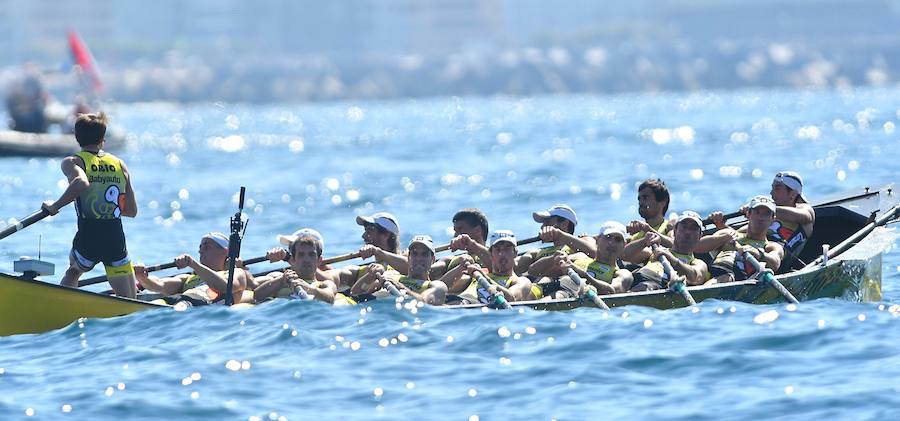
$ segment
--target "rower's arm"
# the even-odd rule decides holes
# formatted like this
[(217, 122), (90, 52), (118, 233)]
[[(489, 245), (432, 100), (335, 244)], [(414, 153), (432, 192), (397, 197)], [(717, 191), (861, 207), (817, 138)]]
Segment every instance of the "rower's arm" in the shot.
[(528, 272), (535, 259), (534, 259), (538, 252), (537, 250), (531, 250), (522, 255), (515, 258), (514, 263), (514, 273), (524, 273)]
[(764, 256), (766, 263), (766, 267), (773, 271), (777, 271), (780, 266), (784, 256), (784, 250), (782, 246), (778, 243), (774, 242), (769, 242), (766, 247)]
[[(368, 272), (367, 271), (364, 275), (359, 277), (353, 284), (350, 288), (350, 294), (353, 295), (366, 294), (370, 294), (374, 292), (378, 289), (378, 281), (375, 276)], [(357, 275), (353, 277), (359, 276), (359, 271), (357, 268)]]
[(534, 276), (546, 276), (554, 278), (561, 276), (564, 274), (558, 264), (556, 264), (556, 253), (549, 255), (541, 258), (533, 262), (527, 270), (527, 273)]
[(672, 268), (680, 275), (685, 277), (685, 281), (687, 285), (701, 285), (706, 282), (706, 274), (708, 271), (706, 264), (700, 259), (696, 259), (690, 264), (683, 262), (679, 259), (667, 254), (666, 257), (668, 261), (672, 264)]
[(649, 258), (650, 254), (649, 250), (647, 250), (647, 235), (639, 239), (631, 241), (625, 245), (621, 256), (622, 260), (634, 263), (639, 263), (645, 261)]
[(131, 217), (135, 217), (138, 212), (138, 207), (134, 190), (132, 186), (130, 174), (124, 162), (120, 160), (120, 164), (125, 177), (126, 186), (125, 187), (125, 200), (123, 204), (124, 205), (120, 210), (122, 216)]
[(431, 266), (429, 274), (431, 279), (440, 279), (446, 274), (448, 265), (452, 258), (452, 256), (443, 258), (437, 261)]
[(161, 278), (154, 276), (150, 276), (140, 270), (136, 270), (135, 273), (137, 282), (146, 289), (155, 292), (168, 296), (180, 293), (183, 283), (183, 279), (180, 277), (167, 277)]
[(374, 273), (370, 270), (368, 270), (361, 276), (359, 276), (359, 272), (360, 268), (356, 268), (353, 275), (354, 278), (358, 278), (352, 285), (350, 290), (352, 295), (360, 294), (371, 293), (378, 289), (380, 284)]
[(472, 240), (466, 250), (469, 255), (475, 258), (477, 257), (476, 261), (480, 260), (482, 262), (482, 266), (489, 270), (490, 270), (492, 260), (490, 251), (488, 247)]
[(815, 220), (815, 211), (811, 205), (804, 203), (800, 203), (795, 206), (776, 206), (776, 216), (778, 219), (803, 225), (813, 223)]
[(280, 276), (282, 277), (268, 279), (259, 285), (254, 291), (254, 299), (259, 302), (269, 298), (274, 298), (280, 290), (288, 285), (289, 281), (287, 275)]
[(376, 259), (391, 267), (402, 274), (408, 274), (409, 266), (407, 257), (378, 248), (375, 248), (375, 255)]
[(69, 184), (66, 189), (56, 201), (48, 205), (51, 214), (55, 214), (61, 208), (67, 205), (73, 201), (85, 191), (89, 188), (90, 184), (84, 169), (78, 165), (75, 157), (68, 157), (63, 160), (61, 164), (61, 170), (68, 180)]
[(461, 263), (456, 266), (445, 273), (439, 280), (445, 283), (448, 287), (448, 293), (455, 294), (463, 292), (468, 286), (471, 280), (468, 276), (464, 276), (466, 265)]
[(302, 280), (298, 282), (299, 287), (304, 289), (308, 294), (312, 294), (315, 299), (332, 304), (334, 303), (334, 299), (337, 292), (337, 288), (333, 281), (321, 281), (315, 287)]
[(597, 251), (596, 240), (592, 237), (588, 236), (584, 237), (579, 237), (560, 230), (559, 234), (560, 240), (556, 245), (562, 246), (566, 245), (575, 250), (583, 252), (589, 256), (595, 256)]
[(611, 284), (615, 293), (623, 293), (628, 292), (633, 283), (633, 274), (626, 269), (618, 269), (615, 274), (614, 278), (612, 280)]
[[(191, 259), (190, 267), (209, 287), (223, 294), (227, 291), (227, 279), (220, 273), (211, 269), (199, 262)], [(236, 268), (232, 286), (232, 296), (239, 297), (245, 288), (246, 282), (244, 276), (240, 275)]]
[(726, 228), (718, 231), (713, 234), (701, 237), (694, 250), (694, 254), (710, 252), (718, 249), (733, 240), (733, 236), (734, 230), (730, 228)]

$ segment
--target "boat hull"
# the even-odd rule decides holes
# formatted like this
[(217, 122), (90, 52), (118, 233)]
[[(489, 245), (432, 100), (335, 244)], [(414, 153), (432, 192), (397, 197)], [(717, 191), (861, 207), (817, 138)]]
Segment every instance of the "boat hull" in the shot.
[[(73, 135), (60, 133), (28, 133), (9, 130), (0, 130), (0, 157), (9, 156), (35, 156), (58, 157), (71, 155), (81, 150)], [(111, 133), (107, 138), (106, 149), (111, 150), (121, 147), (124, 143), (124, 137)]]
[(39, 333), (61, 328), (80, 318), (103, 318), (120, 316), (147, 309), (165, 307), (139, 301), (104, 295), (86, 291), (63, 287), (38, 281), (27, 280), (0, 273), (0, 336), (28, 333)]
[[(862, 260), (834, 260), (823, 266), (779, 276), (776, 278), (801, 301), (808, 301), (822, 298), (835, 298), (858, 302), (881, 300), (881, 252), (868, 259)], [(768, 304), (785, 303), (784, 298), (778, 291), (764, 283), (752, 280), (723, 284), (689, 287), (688, 290), (697, 303), (709, 300), (738, 301), (755, 304)], [(638, 306), (651, 307), (664, 310), (689, 306), (687, 302), (678, 292), (663, 290), (604, 295), (600, 298), (611, 308), (627, 306)], [(581, 307), (596, 307), (591, 301), (577, 299), (566, 299), (551, 301), (526, 301), (510, 303), (513, 307), (529, 307), (534, 309), (554, 311), (575, 309)], [(485, 305), (459, 305), (451, 308), (479, 308)]]

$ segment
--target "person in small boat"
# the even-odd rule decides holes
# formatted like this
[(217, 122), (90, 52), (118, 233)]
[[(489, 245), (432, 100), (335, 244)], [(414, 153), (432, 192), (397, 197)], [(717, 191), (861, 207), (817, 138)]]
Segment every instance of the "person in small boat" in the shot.
[[(541, 223), (540, 237), (543, 241), (554, 245), (529, 251), (516, 259), (515, 270), (518, 274), (527, 274), (532, 279), (539, 279), (543, 277), (555, 278), (563, 275), (557, 262), (560, 257), (581, 251), (586, 251), (593, 254), (594, 248), (593, 239), (577, 237), (574, 233), (578, 220), (574, 211), (570, 206), (563, 204), (558, 204), (545, 211), (533, 212), (533, 218), (536, 222)], [(579, 257), (588, 257), (583, 254), (579, 254)]]
[(24, 65), (24, 74), (22, 78), (14, 82), (8, 87), (6, 100), (7, 112), (10, 118), (9, 125), (12, 130), (30, 133), (47, 133), (49, 121), (44, 112), (51, 97), (46, 90), (42, 75), (36, 64), (29, 62)]
[(450, 243), (450, 249), (454, 251), (463, 251), (463, 254), (457, 254), (441, 258), (433, 264), (430, 274), (432, 279), (439, 279), (450, 270), (465, 262), (466, 259), (482, 263), (490, 261), (490, 253), (486, 244), (489, 231), (489, 224), (486, 215), (477, 208), (465, 208), (458, 211), (452, 218), (454, 237)]
[[(488, 273), (482, 266), (472, 261), (468, 261), (449, 271), (442, 279), (448, 286), (452, 295), (448, 297), (448, 303), (485, 303), (495, 293), (502, 293), (508, 301), (536, 300), (543, 297), (541, 289), (527, 278), (516, 275), (513, 271), (515, 259), (517, 252), (517, 239), (511, 230), (497, 230), (490, 235), (490, 247), (492, 266)], [(485, 276), (492, 284), (490, 290), (486, 290), (479, 285), (475, 276), (476, 271)]]
[(390, 282), (400, 291), (405, 293), (420, 301), (433, 305), (443, 305), (445, 301), (448, 287), (440, 280), (431, 280), (430, 275), (431, 268), (435, 260), (435, 254), (433, 241), (431, 237), (426, 235), (418, 235), (413, 237), (408, 247), (406, 256), (408, 260), (408, 274), (404, 275), (395, 271), (377, 273), (374, 281), (362, 280), (355, 283), (349, 292), (354, 295), (373, 294), (384, 287), (384, 282)]
[(107, 118), (103, 113), (93, 114), (81, 114), (75, 124), (75, 137), (82, 150), (62, 160), (61, 169), (69, 183), (66, 189), (56, 201), (47, 201), (42, 204), (42, 210), (53, 216), (63, 207), (74, 201), (78, 227), (70, 254), (70, 264), (61, 282), (63, 286), (76, 287), (82, 274), (91, 270), (98, 263), (102, 261), (110, 284), (116, 295), (135, 298), (135, 273), (127, 250), (121, 217), (136, 217), (138, 209), (130, 174), (124, 161), (104, 151)]
[[(569, 256), (558, 256), (556, 263), (564, 274), (571, 268), (585, 281), (586, 286), (592, 287), (600, 294), (626, 293), (630, 288), (633, 281), (632, 273), (626, 269), (620, 266), (619, 259), (623, 250), (627, 236), (626, 228), (622, 223), (615, 221), (607, 221), (601, 227), (598, 235), (594, 237), (596, 244), (596, 250), (593, 258), (586, 257), (576, 258)], [(556, 299), (578, 297), (582, 291), (579, 284), (568, 276), (564, 275), (555, 281), (543, 280), (539, 283), (545, 297)]]
[[(147, 290), (163, 294), (161, 301), (168, 304), (175, 304), (179, 302), (185, 302), (193, 305), (224, 304), (225, 292), (227, 288), (228, 266), (227, 268), (229, 239), (227, 235), (219, 232), (212, 232), (204, 235), (201, 239), (198, 252), (200, 260), (195, 260), (190, 254), (182, 254), (174, 259), (177, 269), (191, 268), (193, 273), (160, 278), (148, 274), (146, 268), (140, 265), (135, 266), (136, 281)], [(235, 267), (232, 290), (235, 302), (239, 302), (252, 275), (245, 268)]]
[(274, 272), (261, 279), (259, 285), (254, 291), (255, 302), (262, 302), (275, 298), (300, 298), (305, 295), (314, 299), (333, 304), (354, 304), (347, 301), (348, 297), (338, 293), (335, 281), (327, 272), (321, 269), (324, 249), (324, 240), (321, 234), (311, 228), (304, 228), (289, 236), (279, 236), (289, 240), (289, 255), (288, 262), (291, 267), (283, 272)]
[(711, 251), (716, 256), (710, 267), (710, 272), (713, 278), (709, 283), (722, 283), (749, 279), (756, 271), (749, 262), (744, 260), (744, 253), (748, 252), (768, 270), (777, 271), (784, 256), (784, 249), (780, 244), (767, 238), (768, 229), (775, 220), (776, 204), (769, 196), (754, 196), (745, 207), (745, 215), (748, 221), (746, 230), (737, 230), (727, 227), (703, 238), (698, 245), (698, 251)]
[(666, 279), (664, 267), (658, 259), (662, 256), (667, 260), (675, 272), (674, 276), (683, 277), (687, 285), (702, 285), (710, 279), (710, 274), (706, 263), (694, 254), (702, 236), (703, 223), (699, 215), (692, 211), (685, 211), (677, 217), (675, 222), (671, 249), (662, 245), (662, 236), (655, 232), (650, 232), (641, 240), (642, 246), (650, 249), (652, 254), (647, 262), (641, 267), (633, 272), (634, 281), (630, 291), (641, 291), (665, 289), (673, 279)]
[[(664, 236), (668, 236), (672, 227), (673, 223), (665, 218), (670, 202), (670, 195), (665, 182), (660, 179), (647, 179), (638, 186), (638, 211), (644, 221), (634, 220), (627, 225), (627, 231), (632, 235), (628, 238), (621, 260), (636, 264), (640, 264), (648, 260), (653, 252), (639, 241), (648, 233), (652, 232)], [(671, 239), (667, 237), (661, 239), (664, 245), (671, 246)]]

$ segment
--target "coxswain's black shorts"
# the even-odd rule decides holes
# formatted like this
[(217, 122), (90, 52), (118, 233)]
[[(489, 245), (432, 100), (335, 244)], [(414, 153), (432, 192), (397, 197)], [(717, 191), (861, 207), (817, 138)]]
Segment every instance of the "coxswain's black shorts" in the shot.
[(107, 276), (122, 276), (135, 273), (128, 255), (121, 219), (107, 220), (91, 220), (81, 219), (78, 224), (79, 228), (73, 240), (71, 255), (72, 259), (77, 265), (79, 270), (86, 272), (92, 270), (97, 263), (103, 262)]

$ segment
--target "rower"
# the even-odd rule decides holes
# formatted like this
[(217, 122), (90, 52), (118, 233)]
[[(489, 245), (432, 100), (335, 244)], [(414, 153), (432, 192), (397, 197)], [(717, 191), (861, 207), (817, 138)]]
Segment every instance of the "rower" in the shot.
[[(289, 247), (292, 242), (303, 235), (312, 235), (317, 237), (322, 241), (322, 236), (316, 230), (309, 228), (301, 228), (291, 234), (280, 234), (276, 237), (279, 243), (285, 246)], [(285, 261), (290, 257), (290, 253), (288, 249), (283, 247), (277, 247), (270, 250), (265, 254), (269, 262), (273, 263)], [(328, 270), (332, 268), (329, 265), (322, 263), (318, 268), (322, 270)]]
[[(645, 243), (640, 242), (648, 232), (652, 232), (663, 236), (667, 236), (673, 224), (665, 218), (670, 202), (670, 195), (665, 182), (660, 179), (647, 179), (638, 186), (638, 211), (643, 221), (633, 220), (627, 226), (627, 231), (632, 235), (627, 240), (622, 259), (628, 262), (639, 264), (648, 260), (652, 253)], [(665, 237), (661, 239), (663, 245), (671, 247), (671, 238)]]
[(784, 260), (779, 268), (779, 272), (786, 272), (794, 268), (794, 264), (798, 262), (798, 257), (808, 240), (812, 236), (815, 219), (815, 210), (808, 202), (803, 194), (803, 180), (798, 173), (790, 171), (781, 171), (776, 174), (773, 181), (770, 194), (776, 205), (775, 220), (769, 228), (768, 233), (768, 238), (781, 244), (784, 248)]
[(467, 260), (478, 262), (479, 264), (490, 261), (490, 253), (486, 245), (489, 229), (488, 219), (483, 212), (475, 208), (465, 208), (457, 212), (452, 219), (454, 237), (450, 243), (450, 250), (463, 250), (465, 254), (457, 254), (440, 259), (432, 265), (431, 274), (432, 279), (437, 279)]
[[(447, 281), (448, 277), (455, 274), (456, 278), (452, 284), (451, 292), (457, 291), (458, 296), (454, 298), (463, 303), (486, 303), (495, 291), (487, 291), (479, 285), (474, 276), (475, 271), (481, 272), (493, 283), (492, 288), (504, 295), (507, 301), (537, 300), (543, 297), (541, 289), (525, 277), (517, 276), (513, 271), (517, 245), (516, 237), (511, 230), (497, 230), (490, 235), (490, 247), (492, 266), (490, 273), (484, 273), (481, 266), (473, 262), (466, 262), (465, 268), (456, 268), (448, 272), (443, 279)], [(464, 270), (468, 277), (461, 277), (460, 269)]]
[[(574, 258), (562, 256), (558, 257), (556, 263), (565, 274), (570, 268), (583, 278), (588, 286), (595, 288), (598, 294), (624, 293), (630, 289), (633, 279), (631, 272), (619, 265), (619, 258), (624, 248), (627, 233), (624, 225), (616, 221), (607, 221), (601, 227), (599, 233), (594, 239), (596, 243), (596, 251), (593, 258)], [(555, 299), (571, 298), (580, 296), (580, 285), (567, 275), (555, 281), (542, 281), (543, 296)]]
[(41, 207), (50, 215), (58, 214), (58, 210), (74, 200), (77, 216), (78, 228), (69, 257), (70, 264), (61, 282), (65, 286), (75, 288), (82, 274), (93, 269), (98, 262), (103, 262), (108, 280), (116, 295), (135, 298), (135, 272), (128, 255), (121, 217), (135, 217), (138, 209), (129, 171), (122, 160), (104, 151), (107, 117), (102, 113), (80, 115), (75, 124), (75, 137), (82, 150), (62, 160), (61, 169), (70, 183), (58, 200), (44, 202)]
[[(227, 287), (228, 268), (227, 264), (229, 239), (225, 234), (218, 232), (211, 232), (204, 235), (201, 239), (199, 249), (199, 262), (186, 253), (175, 258), (176, 268), (181, 269), (190, 267), (194, 273), (177, 275), (170, 277), (158, 277), (149, 275), (145, 267), (141, 265), (134, 266), (137, 282), (147, 290), (166, 295), (161, 300), (168, 304), (175, 304), (179, 302), (186, 302), (192, 305), (223, 304)], [(235, 271), (232, 288), (233, 297), (241, 297), (249, 280), (253, 277), (246, 269), (237, 267)]]
[(313, 229), (305, 228), (297, 231), (293, 236), (282, 236), (285, 240), (289, 240), (289, 256), (288, 261), (290, 268), (281, 273), (273, 273), (262, 279), (254, 292), (256, 302), (262, 302), (275, 298), (301, 298), (305, 296), (316, 300), (332, 303), (339, 301), (346, 301), (347, 297), (337, 292), (337, 286), (333, 279), (321, 268), (323, 260), (324, 240), (321, 234)]
[(432, 237), (425, 235), (418, 235), (413, 237), (407, 249), (408, 267), (408, 275), (403, 275), (395, 271), (387, 272), (377, 276), (376, 282), (357, 282), (351, 289), (351, 294), (372, 294), (383, 287), (385, 282), (391, 282), (399, 291), (404, 291), (419, 301), (433, 305), (443, 305), (445, 301), (448, 287), (442, 281), (436, 280), (432, 281), (430, 277), (430, 271), (435, 259), (435, 252)]
[(744, 252), (748, 252), (770, 270), (777, 271), (784, 255), (784, 248), (778, 243), (767, 239), (768, 229), (775, 220), (776, 206), (775, 202), (767, 196), (760, 196), (753, 197), (746, 206), (745, 216), (748, 221), (746, 230), (738, 231), (727, 227), (701, 239), (697, 249), (701, 251), (711, 251), (716, 256), (710, 268), (710, 273), (714, 278), (708, 283), (718, 283), (738, 281), (747, 279), (756, 272), (752, 266), (744, 261)]
[(644, 291), (668, 288), (668, 283), (675, 279), (665, 279), (665, 270), (663, 265), (659, 260), (660, 256), (664, 257), (675, 271), (675, 276), (684, 277), (686, 285), (703, 285), (710, 277), (706, 262), (694, 256), (695, 250), (702, 235), (703, 223), (699, 215), (692, 211), (685, 211), (677, 217), (674, 227), (674, 235), (671, 249), (661, 246), (662, 236), (653, 231), (649, 232), (642, 240), (652, 253), (645, 265), (633, 272), (634, 282), (631, 291)]
[[(553, 245), (529, 251), (516, 259), (515, 269), (516, 273), (523, 274), (527, 273), (531, 279), (539, 279), (543, 277), (555, 278), (565, 274), (555, 262), (562, 256), (566, 256), (580, 250), (589, 251), (592, 255), (595, 246), (590, 244), (593, 240), (576, 237), (574, 233), (578, 220), (574, 210), (566, 204), (558, 204), (545, 211), (533, 212), (533, 219), (541, 225), (540, 238), (545, 242), (553, 243)], [(582, 254), (578, 257), (588, 257)]]

